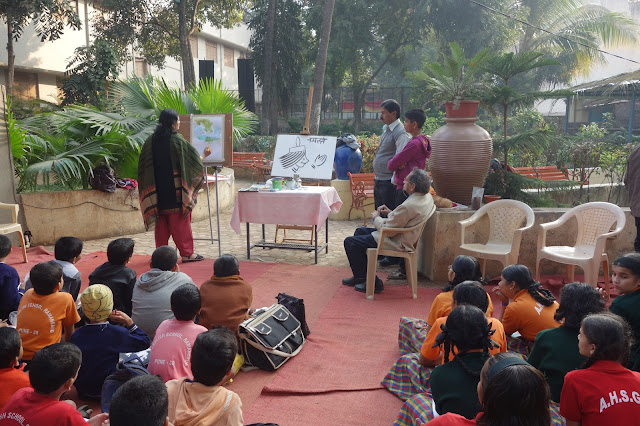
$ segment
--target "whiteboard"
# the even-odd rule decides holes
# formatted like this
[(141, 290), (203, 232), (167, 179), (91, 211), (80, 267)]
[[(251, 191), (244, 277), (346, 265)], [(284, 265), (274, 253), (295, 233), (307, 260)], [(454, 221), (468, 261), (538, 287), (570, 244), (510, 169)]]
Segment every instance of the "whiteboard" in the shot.
[(285, 134), (277, 136), (276, 144), (272, 168), (272, 176), (283, 177), (292, 177), (296, 172), (302, 178), (328, 180), (332, 178), (333, 164), (337, 138), (332, 136), (305, 135)]

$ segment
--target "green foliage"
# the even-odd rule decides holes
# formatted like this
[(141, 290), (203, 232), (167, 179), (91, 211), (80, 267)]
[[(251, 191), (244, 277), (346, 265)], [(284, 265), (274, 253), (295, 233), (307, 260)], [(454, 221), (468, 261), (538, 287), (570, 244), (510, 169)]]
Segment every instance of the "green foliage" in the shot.
[(478, 94), (480, 90), (486, 87), (486, 82), (479, 77), (483, 70), (484, 65), (489, 57), (489, 49), (482, 49), (472, 58), (466, 58), (464, 52), (458, 43), (454, 42), (449, 44), (451, 54), (444, 57), (443, 63), (433, 62), (425, 64), (425, 71), (420, 70), (409, 74), (410, 78), (416, 86), (424, 87), (434, 102), (441, 103), (448, 101), (453, 101), (459, 105), (459, 101)]
[(30, 191), (41, 189), (41, 184), (47, 189), (60, 187), (71, 188), (88, 188), (90, 171), (96, 166), (103, 163), (111, 165), (119, 177), (137, 177), (137, 166), (140, 149), (157, 124), (157, 117), (162, 109), (173, 107), (183, 113), (201, 114), (232, 113), (234, 121), (234, 140), (244, 137), (255, 128), (256, 120), (254, 115), (245, 109), (238, 95), (223, 89), (219, 81), (203, 81), (184, 95), (179, 88), (169, 88), (163, 80), (134, 79), (115, 83), (109, 98), (109, 111), (101, 111), (93, 107), (74, 105), (58, 111), (39, 114), (25, 119), (17, 124), (10, 110), (9, 130), (16, 174), (19, 179), (18, 191)]
[(103, 107), (108, 83), (116, 79), (119, 72), (118, 55), (116, 50), (107, 42), (103, 40), (96, 40), (93, 44), (76, 48), (74, 56), (67, 65), (67, 76), (62, 87), (63, 95), (62, 105), (64, 106), (76, 103), (89, 104), (99, 108)]
[[(281, 0), (276, 3), (276, 18), (274, 26), (273, 67), (275, 71), (274, 79), (275, 89), (281, 105), (288, 105), (296, 89), (301, 84), (302, 72), (311, 59), (304, 56), (309, 47), (309, 39), (304, 32), (302, 10), (300, 2), (293, 0)], [(265, 38), (266, 34), (266, 21), (268, 0), (256, 0), (249, 14), (248, 26), (252, 33), (249, 46), (252, 52), (251, 56), (257, 80), (263, 85), (265, 72), (264, 67)]]
[(363, 173), (373, 173), (373, 161), (377, 152), (380, 142), (380, 136), (374, 134), (369, 136), (358, 136), (357, 139), (361, 146), (361, 150), (363, 159), (361, 171)]
[(7, 24), (11, 24), (12, 29), (11, 36), (16, 42), (23, 34), (24, 28), (32, 21), (35, 25), (35, 30), (42, 42), (56, 40), (63, 34), (65, 25), (75, 29), (79, 29), (81, 25), (79, 18), (71, 3), (65, 0), (0, 0), (0, 15)]
[[(563, 67), (555, 68), (540, 68), (533, 72), (527, 81), (521, 83), (526, 84), (534, 90), (540, 88), (542, 83), (561, 84), (569, 84), (577, 74), (586, 75), (594, 65), (606, 63), (606, 56), (598, 49), (638, 45), (638, 25), (630, 15), (612, 12), (605, 7), (580, 0), (520, 0), (512, 2), (512, 7), (523, 20), (534, 26), (519, 25), (520, 36), (516, 47), (517, 52), (538, 51), (561, 62)], [(581, 43), (570, 42), (554, 34), (559, 34)]]
[(239, 139), (237, 143), (234, 143), (234, 152), (266, 152), (265, 158), (272, 160), (276, 142), (276, 136), (270, 136), (252, 135)]
[(426, 118), (425, 123), (422, 129), (423, 133), (430, 136), (439, 128), (446, 124), (444, 120), (445, 116), (443, 111), (439, 111), (425, 110)]
[(221, 27), (230, 28), (242, 20), (243, 12), (249, 3), (245, 0), (185, 0), (181, 1), (165, 0), (160, 1), (150, 0), (100, 0), (100, 13), (95, 14), (95, 27), (98, 38), (108, 40), (121, 55), (120, 60), (125, 61), (129, 59), (130, 45), (135, 46), (136, 52), (145, 58), (148, 63), (162, 68), (165, 64), (166, 55), (182, 61), (183, 67), (185, 87), (195, 83), (195, 72), (188, 38), (209, 23), (214, 28)]
[[(442, 54), (448, 51), (448, 41), (456, 41), (469, 55), (474, 55), (484, 48), (488, 48), (492, 51), (502, 52), (512, 46), (518, 38), (517, 25), (514, 21), (499, 14), (465, 0), (432, 0), (429, 7), (429, 13), (426, 18), (426, 23), (434, 32), (433, 43), (437, 45)], [(488, 6), (510, 14), (517, 14), (518, 10), (513, 8), (510, 0), (483, 0), (482, 3)]]

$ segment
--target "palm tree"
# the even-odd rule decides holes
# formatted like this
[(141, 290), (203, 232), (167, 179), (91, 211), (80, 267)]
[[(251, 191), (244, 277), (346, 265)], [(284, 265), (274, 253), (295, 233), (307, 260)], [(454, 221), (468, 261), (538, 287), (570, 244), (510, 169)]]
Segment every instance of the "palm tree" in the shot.
[(327, 58), (329, 42), (330, 37), (335, 0), (325, 0), (324, 5), (322, 24), (319, 39), (319, 44), (315, 67), (314, 86), (314, 90), (312, 98), (310, 125), (310, 130), (312, 134), (317, 134), (319, 129), (322, 102)]
[[(638, 25), (630, 16), (613, 12), (602, 6), (591, 4), (586, 4), (581, 0), (520, 0), (513, 5), (521, 10), (525, 21), (535, 26), (523, 26), (521, 36), (516, 46), (516, 52), (538, 51), (558, 60), (564, 65), (564, 72), (560, 72), (556, 69), (548, 73), (539, 73), (536, 79), (538, 83), (546, 82), (553, 83), (568, 83), (575, 74), (586, 74), (593, 65), (606, 62), (604, 55), (596, 49), (638, 44)], [(537, 28), (546, 29), (549, 33)], [(557, 37), (556, 34), (567, 38)]]

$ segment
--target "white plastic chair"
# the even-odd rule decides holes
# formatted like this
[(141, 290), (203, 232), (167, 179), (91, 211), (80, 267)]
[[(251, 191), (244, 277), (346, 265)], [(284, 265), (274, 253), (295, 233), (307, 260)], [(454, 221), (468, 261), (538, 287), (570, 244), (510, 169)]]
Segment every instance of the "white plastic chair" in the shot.
[[(461, 244), (458, 251), (459, 254), (474, 256), (480, 260), (482, 269), (482, 276), (485, 277), (486, 260), (497, 260), (505, 267), (518, 262), (522, 233), (532, 227), (535, 219), (533, 210), (525, 203), (515, 200), (496, 200), (483, 206), (469, 218), (460, 222), (460, 240)], [(468, 227), (472, 226), (486, 214), (489, 219), (489, 237), (487, 243), (466, 243), (465, 236)]]
[[(405, 269), (408, 283), (411, 287), (412, 291), (412, 297), (416, 300), (418, 296), (417, 287), (417, 247), (424, 228), (427, 222), (435, 211), (435, 205), (433, 209), (423, 221), (409, 228), (384, 228), (380, 229), (380, 236), (379, 243), (377, 248), (367, 248), (367, 255), (366, 299), (374, 300), (374, 291), (377, 263), (378, 255), (405, 258)], [(391, 236), (401, 233), (407, 233), (417, 231), (418, 231), (416, 240), (409, 251), (399, 251), (382, 248), (385, 237)]]
[[(621, 208), (613, 204), (605, 202), (591, 202), (573, 208), (554, 221), (540, 225), (537, 245), (536, 280), (540, 281), (541, 267), (541, 260), (546, 259), (567, 265), (567, 278), (569, 282), (574, 282), (574, 267), (579, 266), (584, 272), (584, 281), (595, 288), (597, 284), (601, 262), (603, 262), (605, 281), (605, 291), (609, 295), (609, 268), (607, 255), (605, 251), (606, 240), (621, 233), (625, 225), (626, 220), (625, 215)], [(575, 246), (546, 246), (546, 231), (564, 226), (574, 216), (577, 222), (577, 234)], [(615, 224), (615, 228), (611, 230)]]
[(19, 210), (19, 205), (15, 204), (10, 204), (0, 203), (0, 210), (12, 210), (12, 222), (7, 224), (0, 224), (0, 234), (9, 234), (14, 232), (18, 232), (23, 254), (24, 262), (27, 263), (27, 259), (26, 246), (22, 229), (21, 225), (17, 222), (17, 218)]

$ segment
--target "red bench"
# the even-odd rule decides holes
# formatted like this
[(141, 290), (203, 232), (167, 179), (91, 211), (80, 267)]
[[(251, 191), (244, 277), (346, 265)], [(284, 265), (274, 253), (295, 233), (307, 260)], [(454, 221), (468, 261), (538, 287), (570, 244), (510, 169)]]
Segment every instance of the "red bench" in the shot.
[(524, 176), (541, 180), (546, 181), (554, 181), (569, 180), (568, 171), (566, 167), (560, 169), (556, 166), (539, 166), (537, 167), (514, 167), (513, 170), (517, 173)]
[(252, 178), (259, 182), (260, 178), (264, 178), (266, 176), (270, 176), (271, 172), (271, 166), (270, 161), (265, 158), (265, 152), (233, 152), (232, 161), (233, 167), (240, 167), (251, 168), (252, 174)]
[(362, 211), (363, 213), (364, 224), (366, 225), (367, 218), (365, 211), (365, 203), (368, 199), (372, 199), (374, 196), (374, 183), (375, 173), (363, 173), (353, 174), (348, 172), (350, 183), (350, 187), (352, 195), (352, 203), (348, 215), (349, 220), (352, 209), (356, 209)]

